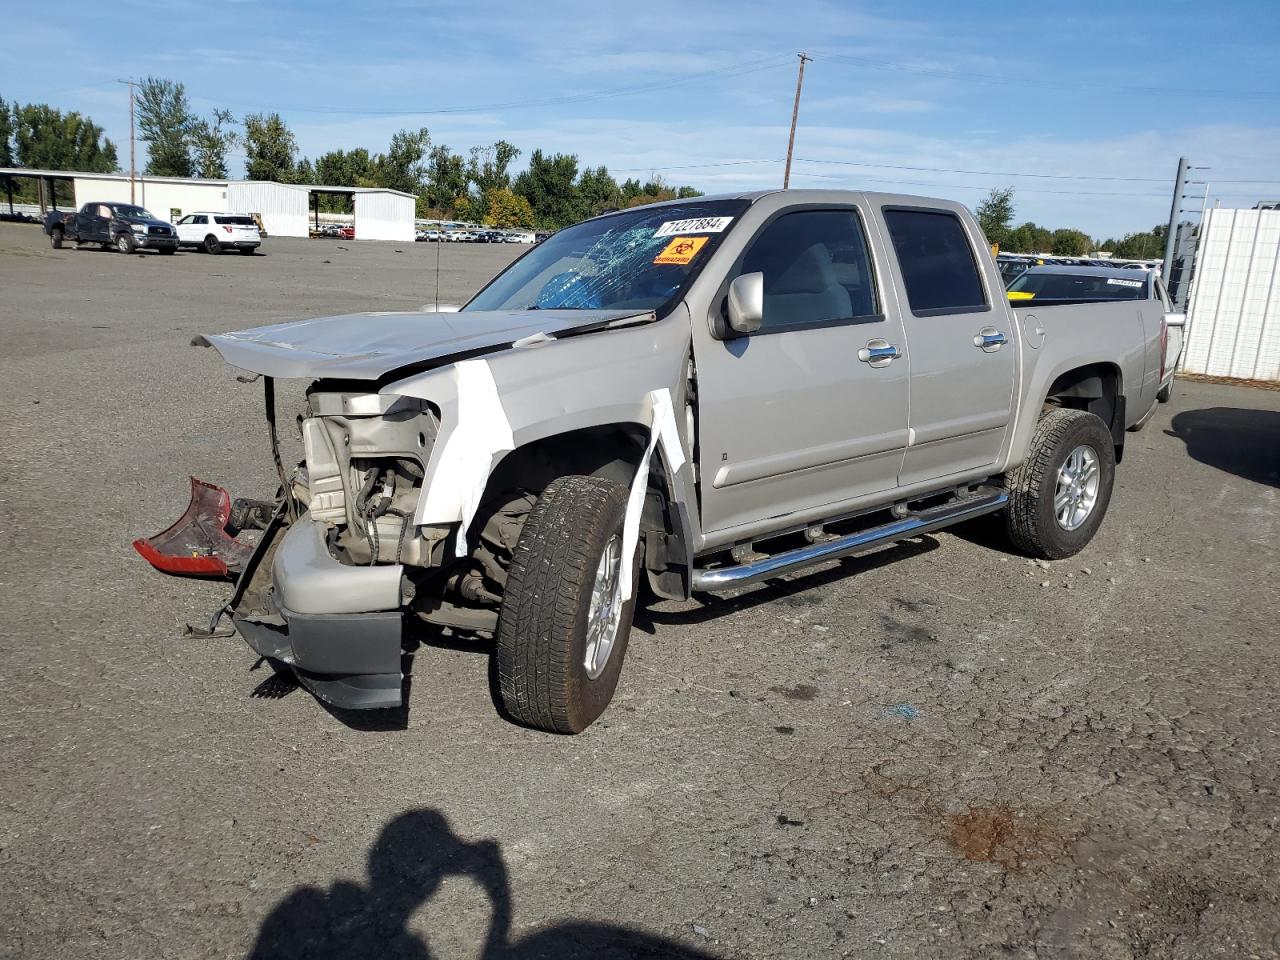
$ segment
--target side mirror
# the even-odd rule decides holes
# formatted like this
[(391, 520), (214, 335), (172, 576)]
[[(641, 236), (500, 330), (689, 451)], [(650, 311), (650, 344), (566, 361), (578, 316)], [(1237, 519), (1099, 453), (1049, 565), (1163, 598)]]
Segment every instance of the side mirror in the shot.
[(764, 304), (764, 273), (757, 272), (739, 276), (732, 281), (729, 288), (727, 302), (728, 323), (731, 333), (741, 335), (754, 333), (762, 325)]
[(1186, 321), (1186, 317), (1185, 313), (1166, 313), (1164, 316), (1165, 325), (1169, 328), (1180, 328), (1185, 326)]

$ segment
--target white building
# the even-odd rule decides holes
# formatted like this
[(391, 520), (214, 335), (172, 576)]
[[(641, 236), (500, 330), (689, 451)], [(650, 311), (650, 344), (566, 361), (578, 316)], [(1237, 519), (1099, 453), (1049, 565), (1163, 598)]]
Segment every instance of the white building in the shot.
[(1207, 210), (1202, 224), (1192, 286), (1187, 311), (1187, 340), (1180, 368), (1191, 373), (1266, 381), (1280, 380), (1280, 209), (1237, 209), (1215, 208)]
[(16, 168), (0, 168), (0, 176), (34, 178), (47, 186), (52, 179), (72, 183), (77, 208), (94, 201), (135, 202), (160, 218), (172, 221), (194, 211), (258, 214), (270, 236), (307, 237), (314, 218), (313, 198), (322, 193), (354, 196), (356, 240), (414, 241), (415, 196), (391, 189), (312, 185), (283, 184), (269, 181), (247, 181), (138, 176), (132, 188), (128, 174), (108, 174)]

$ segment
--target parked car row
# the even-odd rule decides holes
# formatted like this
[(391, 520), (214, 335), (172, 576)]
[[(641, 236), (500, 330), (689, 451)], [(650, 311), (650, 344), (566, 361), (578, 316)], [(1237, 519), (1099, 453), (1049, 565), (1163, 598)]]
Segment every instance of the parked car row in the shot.
[(1044, 255), (1030, 255), (1001, 253), (997, 257), (997, 266), (1007, 287), (1026, 270), (1038, 266), (1071, 266), (1152, 271), (1159, 275), (1162, 264), (1158, 261), (1121, 261), (1099, 258), (1071, 257), (1059, 257)]
[(353, 225), (334, 223), (327, 223), (311, 231), (311, 236), (321, 238), (344, 239), (355, 239), (355, 229)]
[(506, 231), (493, 229), (479, 230), (463, 230), (420, 229), (416, 232), (415, 239), (420, 242), (458, 242), (481, 243), (520, 243), (531, 244), (536, 242), (534, 233), (530, 231)]
[(43, 226), (54, 249), (61, 249), (66, 242), (73, 242), (77, 247), (93, 243), (128, 255), (148, 249), (171, 255), (181, 247), (200, 249), (212, 255), (235, 249), (246, 255), (253, 255), (261, 244), (261, 233), (254, 218), (247, 214), (200, 212), (189, 214), (174, 224), (167, 223), (136, 204), (109, 202), (91, 202), (83, 205), (79, 211), (52, 211), (46, 216)]

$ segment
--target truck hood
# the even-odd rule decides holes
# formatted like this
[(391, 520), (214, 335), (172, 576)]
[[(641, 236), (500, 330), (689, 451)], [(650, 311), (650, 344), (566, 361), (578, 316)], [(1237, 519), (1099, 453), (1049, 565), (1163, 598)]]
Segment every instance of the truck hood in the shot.
[(361, 313), (289, 322), (228, 333), (197, 336), (193, 344), (214, 347), (229, 364), (262, 375), (279, 378), (378, 380), (393, 372), (407, 374), (470, 356), (505, 349), (522, 340), (561, 337), (619, 325), (648, 322), (656, 318), (651, 311), (633, 310), (528, 310), (452, 312), (393, 312)]

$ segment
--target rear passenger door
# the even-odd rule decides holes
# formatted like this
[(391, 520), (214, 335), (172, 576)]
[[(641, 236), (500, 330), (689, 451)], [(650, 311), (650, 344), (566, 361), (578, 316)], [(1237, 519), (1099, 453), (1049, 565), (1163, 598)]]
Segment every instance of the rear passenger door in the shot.
[(899, 481), (904, 486), (996, 465), (1012, 418), (1017, 346), (1009, 310), (995, 298), (1003, 296), (1003, 289), (981, 271), (974, 247), (982, 242), (954, 210), (888, 205), (882, 210), (901, 291), (907, 296), (902, 311), (911, 370), (908, 442)]

